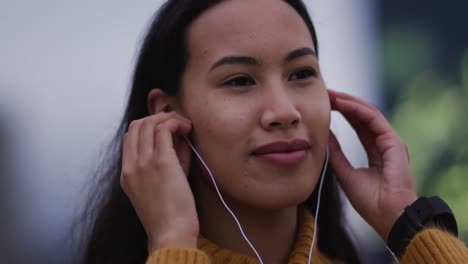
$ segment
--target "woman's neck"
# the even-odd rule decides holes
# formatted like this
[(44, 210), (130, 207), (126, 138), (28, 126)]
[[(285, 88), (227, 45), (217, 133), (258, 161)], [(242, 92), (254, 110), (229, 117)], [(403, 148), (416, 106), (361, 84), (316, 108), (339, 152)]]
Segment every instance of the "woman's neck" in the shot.
[[(287, 263), (290, 254), (294, 245), (296, 235), (298, 226), (297, 221), (297, 206), (288, 208), (275, 210), (261, 210), (247, 207), (237, 204), (223, 196), (225, 201), (234, 213), (241, 224), (244, 232), (251, 242), (261, 257), (264, 263)], [(200, 233), (206, 238), (221, 247), (239, 253), (256, 257), (255, 254), (244, 239), (236, 223), (230, 214), (225, 208), (213, 188), (201, 180), (192, 183), (193, 186), (200, 226)]]

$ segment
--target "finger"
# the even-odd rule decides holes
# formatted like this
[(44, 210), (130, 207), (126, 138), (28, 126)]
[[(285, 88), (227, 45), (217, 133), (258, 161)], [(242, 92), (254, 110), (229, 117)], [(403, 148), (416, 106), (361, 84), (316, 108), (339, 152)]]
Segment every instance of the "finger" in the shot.
[(122, 161), (122, 165), (123, 167), (127, 167), (135, 160), (137, 160), (138, 156), (138, 144), (139, 132), (141, 121), (137, 120), (136, 121), (132, 121), (129, 126), (128, 131), (124, 136), (123, 143), (122, 156), (123, 154)]
[(393, 129), (381, 112), (372, 109), (367, 106), (358, 103), (353, 101), (337, 98), (332, 106), (332, 109), (341, 112), (347, 120), (355, 120), (355, 124), (361, 126), (368, 128), (371, 132), (377, 135), (385, 134), (393, 131)]
[(142, 124), (140, 129), (138, 146), (139, 155), (148, 157), (152, 155), (154, 152), (154, 130), (157, 124), (155, 118), (151, 118), (149, 117), (142, 120)]
[(140, 129), (139, 147), (138, 149), (140, 155), (151, 155), (154, 151), (155, 147), (154, 136), (154, 131), (157, 126), (161, 123), (163, 123), (171, 119), (176, 119), (180, 121), (185, 123), (190, 124), (189, 120), (174, 112), (168, 113), (161, 113), (147, 117), (142, 120), (142, 126)]
[(398, 164), (397, 166), (401, 168), (406, 163), (409, 167), (409, 158), (407, 150), (407, 146), (397, 135), (388, 134), (379, 136), (376, 140), (378, 150), (382, 157), (383, 162), (387, 164), (392, 161), (399, 161), (393, 164)]
[(123, 137), (122, 150), (122, 173), (124, 170), (123, 168), (127, 168), (129, 164), (129, 158), (132, 157), (136, 157), (136, 155), (131, 153), (130, 142), (128, 133), (125, 133)]
[(351, 126), (352, 126), (356, 133), (366, 152), (369, 167), (381, 167), (383, 160), (381, 155), (377, 146), (377, 142), (375, 134), (370, 131), (369, 129), (362, 125), (354, 118), (348, 118), (347, 120)]
[(191, 120), (190, 120), (174, 111), (170, 111), (172, 112), (164, 112), (153, 115), (147, 117), (145, 117), (150, 119), (157, 125), (166, 121), (174, 118), (187, 123), (191, 124)]
[(375, 110), (380, 111), (380, 109), (374, 105), (366, 101), (359, 98), (343, 92), (339, 92), (331, 89), (328, 89), (328, 93), (331, 101), (337, 100), (336, 99), (336, 98), (348, 100), (356, 102), (371, 108)]
[(339, 143), (336, 138), (333, 132), (330, 131), (329, 141), (330, 161), (330, 165), (333, 171), (336, 175), (342, 186), (345, 190), (347, 187), (347, 182), (351, 173), (354, 168), (344, 154)]
[(189, 134), (192, 128), (192, 125), (177, 119), (171, 119), (160, 124), (156, 127), (155, 134), (155, 142), (158, 156), (170, 155), (175, 153), (173, 139), (175, 135), (181, 135), (185, 136)]
[(337, 110), (341, 112), (355, 130), (366, 151), (369, 162), (369, 166), (381, 166), (383, 162), (383, 154), (388, 147), (383, 147), (377, 139), (383, 136), (386, 138), (397, 138), (397, 136), (393, 129), (381, 112), (373, 110), (366, 106), (347, 100), (337, 99), (333, 107)]

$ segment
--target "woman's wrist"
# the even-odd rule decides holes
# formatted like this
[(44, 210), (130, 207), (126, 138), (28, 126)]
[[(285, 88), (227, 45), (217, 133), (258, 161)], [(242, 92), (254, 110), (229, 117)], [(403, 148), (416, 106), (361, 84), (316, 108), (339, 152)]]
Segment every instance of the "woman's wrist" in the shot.
[(384, 241), (387, 241), (390, 233), (394, 225), (404, 212), (405, 208), (410, 205), (414, 203), (418, 198), (415, 192), (414, 194), (408, 195), (404, 200), (400, 200), (400, 205), (397, 207), (393, 206), (391, 210), (387, 210), (383, 213), (380, 216), (375, 223), (375, 229), (377, 233), (381, 236)]
[(457, 236), (457, 224), (452, 212), (446, 203), (438, 197), (436, 196), (430, 198), (422, 197), (418, 199), (413, 203), (405, 208), (404, 211), (394, 224), (390, 232), (387, 240), (387, 244), (389, 248), (395, 255), (400, 257), (413, 237), (425, 227), (430, 226), (441, 226), (441, 227)]
[(167, 248), (171, 247), (180, 248), (197, 248), (197, 244), (198, 236), (184, 234), (180, 234), (172, 233), (174, 234), (167, 233), (169, 234), (160, 235), (156, 238), (150, 239), (149, 244), (151, 252), (155, 251), (162, 248)]

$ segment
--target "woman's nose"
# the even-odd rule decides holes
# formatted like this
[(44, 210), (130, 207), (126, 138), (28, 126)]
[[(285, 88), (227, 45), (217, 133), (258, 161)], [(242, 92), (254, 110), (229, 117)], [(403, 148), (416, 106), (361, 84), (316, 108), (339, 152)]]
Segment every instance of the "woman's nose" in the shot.
[(301, 122), (301, 115), (297, 108), (296, 103), (285, 93), (278, 92), (271, 94), (265, 98), (264, 109), (261, 119), (261, 124), (264, 129), (269, 130), (274, 130), (276, 129), (283, 130), (295, 127)]

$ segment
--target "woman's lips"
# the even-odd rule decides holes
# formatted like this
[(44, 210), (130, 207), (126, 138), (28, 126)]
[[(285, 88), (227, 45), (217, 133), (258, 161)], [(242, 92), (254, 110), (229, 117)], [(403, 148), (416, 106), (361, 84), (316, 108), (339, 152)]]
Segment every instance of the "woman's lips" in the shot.
[(297, 165), (301, 162), (303, 161), (306, 156), (306, 150), (300, 150), (296, 151), (290, 152), (277, 153), (273, 153), (258, 155), (255, 156), (266, 160), (268, 161), (282, 166), (290, 166)]
[(273, 163), (277, 165), (284, 166), (290, 166), (297, 165), (304, 160), (307, 154), (308, 149), (310, 149), (310, 145), (307, 141), (300, 139), (296, 139), (289, 142), (283, 141), (279, 141), (270, 143), (263, 145), (258, 148), (254, 150), (252, 154), (256, 157)]

